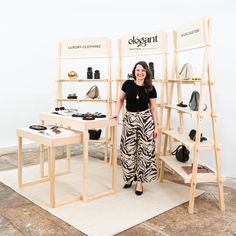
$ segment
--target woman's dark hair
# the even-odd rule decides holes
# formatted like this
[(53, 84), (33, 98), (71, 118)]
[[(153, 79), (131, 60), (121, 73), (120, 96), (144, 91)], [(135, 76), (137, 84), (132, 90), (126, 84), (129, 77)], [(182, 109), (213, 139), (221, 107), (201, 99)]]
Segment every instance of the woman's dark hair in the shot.
[(152, 83), (152, 74), (149, 68), (149, 67), (145, 61), (140, 61), (136, 63), (132, 71), (132, 74), (135, 81), (136, 79), (135, 74), (135, 70), (137, 66), (137, 65), (141, 65), (146, 71), (146, 76), (144, 81), (145, 91), (146, 93), (150, 93), (148, 92), (152, 91), (153, 88)]

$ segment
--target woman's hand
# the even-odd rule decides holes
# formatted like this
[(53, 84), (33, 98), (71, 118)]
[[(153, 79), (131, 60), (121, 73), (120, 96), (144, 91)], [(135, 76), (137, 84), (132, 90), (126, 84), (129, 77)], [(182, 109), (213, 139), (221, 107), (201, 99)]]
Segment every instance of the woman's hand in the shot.
[(153, 132), (154, 139), (155, 139), (159, 138), (160, 134), (159, 128), (157, 127), (155, 128), (154, 129), (154, 134)]
[(117, 119), (118, 117), (118, 115), (117, 114), (113, 114), (111, 117), (111, 119)]

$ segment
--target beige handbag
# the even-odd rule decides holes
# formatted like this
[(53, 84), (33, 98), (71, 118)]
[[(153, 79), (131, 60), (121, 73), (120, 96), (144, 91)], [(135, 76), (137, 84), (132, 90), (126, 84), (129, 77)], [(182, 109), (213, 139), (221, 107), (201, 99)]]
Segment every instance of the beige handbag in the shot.
[(93, 99), (100, 97), (99, 96), (99, 90), (97, 86), (95, 85), (93, 86), (92, 86), (86, 94), (87, 97)]
[(185, 63), (182, 68), (179, 74), (179, 79), (184, 80), (188, 80), (193, 78), (194, 77), (193, 68), (191, 64), (189, 63)]

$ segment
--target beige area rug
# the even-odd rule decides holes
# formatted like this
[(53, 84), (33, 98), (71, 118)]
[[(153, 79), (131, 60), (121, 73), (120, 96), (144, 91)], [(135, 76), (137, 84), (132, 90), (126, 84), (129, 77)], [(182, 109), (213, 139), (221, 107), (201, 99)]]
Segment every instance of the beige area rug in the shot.
[[(9, 186), (17, 192), (54, 215), (90, 236), (110, 236), (116, 234), (166, 211), (188, 201), (189, 197), (189, 187), (169, 182), (160, 183), (157, 181), (145, 185), (143, 196), (136, 196), (134, 192), (134, 186), (127, 190), (123, 189), (123, 182), (121, 168), (118, 166), (118, 184), (117, 193), (95, 200), (88, 202), (84, 202), (80, 201), (56, 208), (52, 209), (49, 205), (49, 182), (42, 183), (20, 189), (17, 186), (17, 170), (12, 170), (0, 172), (0, 181)], [(72, 173), (67, 175), (56, 177), (56, 200), (61, 200), (81, 193), (82, 187), (82, 183), (81, 179), (82, 173), (82, 157), (72, 157)], [(108, 190), (111, 186), (111, 166), (100, 160), (89, 158), (89, 193), (94, 194), (104, 190)], [(26, 180), (30, 178), (38, 177), (39, 173), (39, 166), (35, 165), (23, 168), (23, 179)], [(65, 160), (57, 160), (56, 166), (59, 171), (65, 166)], [(197, 195), (203, 194), (203, 191), (197, 190)]]

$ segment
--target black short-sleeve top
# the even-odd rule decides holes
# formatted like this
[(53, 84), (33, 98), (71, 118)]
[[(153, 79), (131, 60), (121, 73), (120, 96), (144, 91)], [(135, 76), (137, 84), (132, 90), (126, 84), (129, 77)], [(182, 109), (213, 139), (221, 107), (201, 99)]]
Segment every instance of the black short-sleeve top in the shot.
[[(134, 80), (126, 80), (123, 84), (121, 89), (126, 95), (126, 110), (131, 112), (135, 112), (147, 110), (149, 107), (151, 97), (152, 98), (157, 98), (157, 94), (156, 90), (154, 86), (152, 87), (153, 89), (148, 93), (145, 92), (144, 87), (145, 86), (140, 86), (135, 84)], [(138, 100), (137, 98), (137, 94), (139, 98)]]

